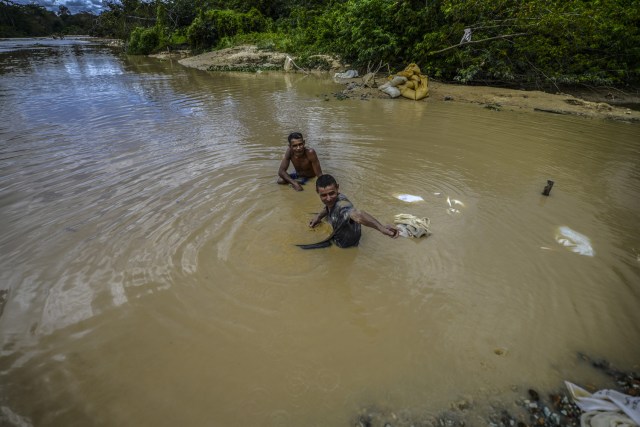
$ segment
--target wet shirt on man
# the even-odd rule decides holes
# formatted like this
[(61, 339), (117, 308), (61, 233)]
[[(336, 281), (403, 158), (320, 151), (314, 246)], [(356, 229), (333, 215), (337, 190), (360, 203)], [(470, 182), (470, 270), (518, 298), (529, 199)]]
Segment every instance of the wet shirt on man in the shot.
[(336, 202), (332, 209), (329, 210), (327, 218), (333, 229), (333, 242), (339, 247), (343, 248), (358, 245), (361, 235), (361, 225), (350, 218), (350, 212), (354, 207), (347, 197), (342, 194), (339, 194)]

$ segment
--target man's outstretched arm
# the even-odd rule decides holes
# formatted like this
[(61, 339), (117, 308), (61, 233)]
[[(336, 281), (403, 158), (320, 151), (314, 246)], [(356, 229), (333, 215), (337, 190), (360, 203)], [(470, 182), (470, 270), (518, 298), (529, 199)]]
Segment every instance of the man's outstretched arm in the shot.
[(380, 222), (367, 212), (353, 208), (350, 212), (350, 218), (354, 221), (371, 228), (373, 228), (390, 237), (394, 238), (398, 236), (398, 232), (397, 228), (391, 225), (382, 225)]

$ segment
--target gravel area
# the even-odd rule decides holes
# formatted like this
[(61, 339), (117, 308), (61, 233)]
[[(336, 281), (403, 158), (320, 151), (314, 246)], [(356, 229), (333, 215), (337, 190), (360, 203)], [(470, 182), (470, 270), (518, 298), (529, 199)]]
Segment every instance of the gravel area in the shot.
[[(479, 402), (470, 397), (463, 398), (451, 403), (449, 408), (440, 412), (436, 415), (421, 413), (417, 411), (402, 409), (395, 410), (391, 409), (369, 408), (362, 409), (355, 417), (351, 425), (355, 427), (469, 427), (478, 426), (501, 427), (580, 427), (582, 412), (572, 399), (564, 384), (559, 384), (556, 390), (540, 390), (533, 388), (524, 389), (515, 402)], [(577, 354), (578, 359), (607, 375), (615, 387), (608, 386), (603, 388), (613, 389), (630, 396), (640, 396), (640, 374), (618, 369), (605, 360), (595, 360), (583, 354)], [(479, 417), (477, 408), (483, 406), (491, 409), (480, 411), (484, 414)], [(591, 385), (583, 387), (592, 393), (598, 391)]]

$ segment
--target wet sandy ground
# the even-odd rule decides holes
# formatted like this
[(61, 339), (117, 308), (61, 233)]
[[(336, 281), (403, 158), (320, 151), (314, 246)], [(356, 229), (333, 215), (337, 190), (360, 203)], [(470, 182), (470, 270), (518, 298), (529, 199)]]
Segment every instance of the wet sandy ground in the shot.
[[(494, 427), (577, 427), (581, 426), (582, 411), (574, 401), (567, 389), (563, 387), (556, 390), (544, 391), (533, 388), (513, 390), (520, 396), (514, 403), (495, 401), (488, 402), (488, 407), (483, 410), (483, 415), (478, 417), (475, 411), (477, 406), (486, 406), (487, 402), (476, 402), (471, 398), (463, 398), (450, 404), (450, 408), (436, 415), (385, 408), (363, 408), (354, 423), (355, 427), (404, 427), (408, 426), (441, 427), (463, 427), (479, 425)], [(635, 372), (626, 372), (618, 369), (605, 360), (594, 359), (584, 354), (576, 355), (584, 365), (588, 365), (604, 374), (611, 382), (607, 389), (616, 390), (634, 398), (640, 396), (640, 375)], [(594, 393), (599, 390), (591, 384), (584, 385), (589, 393)]]
[[(484, 86), (457, 85), (429, 80), (429, 97), (417, 102), (453, 102), (472, 103), (497, 111), (505, 110), (528, 111), (533, 113), (564, 114), (583, 116), (589, 118), (617, 120), (640, 123), (640, 111), (626, 107), (631, 104), (640, 105), (640, 92), (637, 88), (626, 90), (611, 88), (594, 88), (572, 89), (570, 93), (557, 92), (553, 93), (538, 91), (510, 89)], [(203, 70), (223, 69), (227, 70), (268, 69), (283, 67), (288, 54), (280, 52), (260, 50), (255, 46), (245, 45), (191, 56), (185, 51), (153, 55), (160, 59), (177, 59), (182, 65)], [(416, 102), (402, 98), (392, 99), (377, 87), (386, 81), (387, 76), (381, 73), (366, 83), (362, 77), (350, 79), (336, 79), (346, 87), (342, 92), (324, 95), (337, 97), (339, 99), (352, 98), (364, 100), (374, 98), (387, 98), (394, 102)], [(348, 67), (329, 57), (325, 57), (333, 65), (329, 75), (334, 76), (336, 72), (345, 71)], [(309, 71), (297, 69), (294, 65), (289, 72), (300, 73)]]
[[(634, 104), (640, 102), (640, 98), (614, 90), (584, 91), (573, 94), (559, 92), (554, 94), (540, 91), (520, 90), (482, 86), (455, 85), (430, 80), (429, 85), (429, 94), (424, 102), (458, 102), (478, 104), (486, 108), (497, 111), (507, 110), (557, 114), (575, 115), (593, 118), (617, 120), (633, 122), (640, 122), (640, 112), (622, 105), (617, 105), (612, 102), (616, 101), (621, 104)], [(350, 80), (344, 93), (348, 97), (358, 97), (362, 99), (369, 97), (389, 97), (376, 88), (364, 88), (362, 84), (355, 79)], [(376, 85), (380, 84), (386, 80), (385, 75), (380, 78), (376, 78)], [(399, 98), (393, 101), (416, 102)], [(605, 102), (607, 96), (611, 98), (610, 102)]]

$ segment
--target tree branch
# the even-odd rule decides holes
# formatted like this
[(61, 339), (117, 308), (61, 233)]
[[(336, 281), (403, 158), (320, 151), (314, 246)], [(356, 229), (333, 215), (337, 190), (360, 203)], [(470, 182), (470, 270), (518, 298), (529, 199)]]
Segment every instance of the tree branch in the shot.
[(156, 18), (149, 18), (136, 16), (130, 15), (124, 15), (128, 18), (130, 18), (140, 20), (152, 21), (156, 21)]
[(437, 51), (428, 52), (427, 55), (431, 55), (439, 53), (458, 47), (470, 44), (481, 43), (487, 41), (498, 39), (502, 39), (528, 35), (528, 33), (517, 33), (513, 34), (502, 35), (478, 40), (477, 40), (460, 43)]

